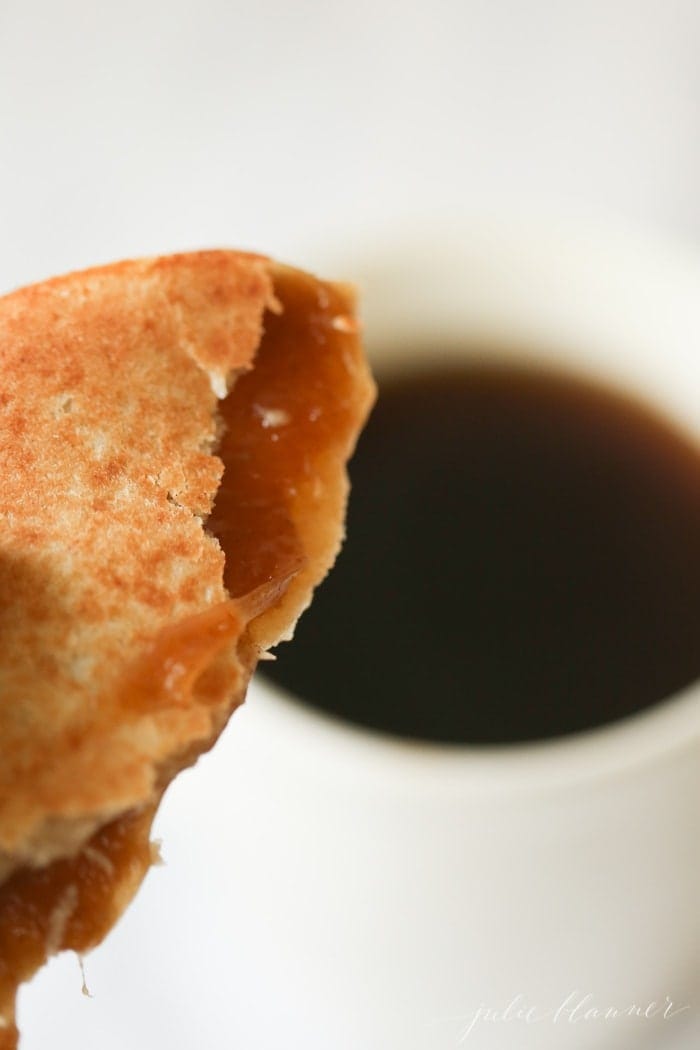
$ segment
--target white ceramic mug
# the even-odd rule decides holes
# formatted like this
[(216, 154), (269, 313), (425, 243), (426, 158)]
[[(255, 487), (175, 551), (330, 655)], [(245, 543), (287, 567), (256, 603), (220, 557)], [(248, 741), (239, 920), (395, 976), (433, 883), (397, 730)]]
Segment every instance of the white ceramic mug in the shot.
[[(88, 979), (103, 1002), (99, 1046), (220, 1050), (447, 1050), (464, 1045), (486, 1050), (632, 1050), (674, 1046), (698, 1019), (700, 684), (620, 723), (559, 740), (510, 748), (445, 747), (403, 742), (350, 726), (308, 708), (258, 680), (213, 754), (171, 788), (157, 826), (169, 866), (153, 874), (111, 941), (88, 961)], [(408, 352), (435, 347), (450, 358), (481, 337), (504, 346), (537, 348), (538, 357), (639, 392), (700, 439), (700, 257), (694, 252), (597, 231), (483, 223), (461, 231), (429, 230), (337, 262), (336, 271), (358, 278), (364, 294), (368, 342), (379, 374), (406, 367)]]

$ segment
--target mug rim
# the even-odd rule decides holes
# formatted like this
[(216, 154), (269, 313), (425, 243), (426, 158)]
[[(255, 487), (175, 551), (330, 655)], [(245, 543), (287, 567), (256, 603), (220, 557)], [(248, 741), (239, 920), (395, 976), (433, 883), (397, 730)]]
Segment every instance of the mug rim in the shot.
[[(700, 252), (691, 242), (618, 224), (549, 216), (483, 215), (448, 222), (429, 217), (384, 229), (357, 243), (349, 259), (331, 262), (338, 272), (347, 271), (363, 291), (362, 272), (382, 276), (384, 267), (406, 275), (432, 264), (434, 278), (441, 265), (472, 265), (477, 251), (484, 250), (490, 262), (500, 260), (505, 272), (532, 261), (546, 276), (538, 288), (544, 302), (547, 276), (554, 272), (567, 293), (565, 274), (596, 296), (605, 284), (599, 273), (611, 274), (615, 292), (625, 301), (614, 322), (624, 319), (631, 330), (638, 319), (624, 314), (635, 287), (642, 298), (650, 287), (661, 302), (666, 295), (666, 312), (682, 314), (675, 337), (682, 338), (684, 322), (694, 324), (700, 338), (700, 317), (695, 306), (700, 285)], [(605, 776), (643, 766), (697, 745), (700, 734), (700, 677), (681, 690), (623, 718), (577, 732), (551, 738), (507, 744), (475, 745), (400, 737), (334, 716), (266, 679), (261, 694), (261, 714), (268, 708), (295, 734), (316, 735), (337, 760), (344, 750), (346, 758), (382, 769), (429, 774), (417, 779), (431, 783), (465, 781), (498, 790), (568, 783)], [(700, 441), (700, 417), (692, 413), (690, 433)], [(374, 336), (374, 346), (390, 349), (390, 337)], [(612, 377), (594, 367), (588, 374), (604, 382)], [(577, 363), (563, 355), (560, 363), (577, 374)], [(627, 377), (621, 384), (634, 394), (635, 380)], [(371, 316), (366, 340), (372, 362)], [(680, 413), (671, 413), (672, 422), (689, 423)], [(530, 333), (524, 332), (523, 347), (528, 350)], [(649, 338), (661, 338), (662, 325)], [(437, 308), (429, 302), (426, 313)]]
[(362, 769), (402, 780), (404, 775), (431, 783), (453, 785), (456, 781), (499, 791), (577, 783), (639, 769), (696, 746), (700, 740), (700, 678), (674, 695), (613, 722), (551, 738), (513, 743), (480, 745), (402, 737), (341, 718), (298, 697), (276, 683), (256, 676), (253, 683), (252, 702), (263, 719), (274, 718), (279, 736), (289, 745), (291, 735), (298, 739), (300, 756), (305, 750), (304, 741), (322, 745), (314, 748), (314, 754), (323, 754), (334, 764), (346, 762), (350, 771)]

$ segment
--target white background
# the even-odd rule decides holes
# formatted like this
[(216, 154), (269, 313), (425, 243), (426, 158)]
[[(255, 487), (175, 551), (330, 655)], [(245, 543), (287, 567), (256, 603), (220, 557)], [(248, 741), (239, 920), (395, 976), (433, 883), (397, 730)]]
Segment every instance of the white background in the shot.
[(173, 0), (169, 3), (125, 0), (113, 5), (0, 0), (0, 289), (63, 270), (136, 253), (218, 244), (248, 246), (312, 264), (316, 246), (349, 238), (380, 220), (521, 205), (606, 214), (700, 236), (700, 5), (694, 0), (404, 0), (295, 0)]
[[(69, 269), (130, 255), (216, 245), (252, 247), (311, 267), (330, 250), (338, 258), (378, 226), (508, 209), (596, 216), (700, 238), (700, 4), (695, 0), (448, 0), (236, 1), (86, 3), (0, 1), (0, 290)], [(186, 996), (187, 984), (206, 998), (206, 960), (191, 959), (185, 935), (165, 945), (170, 962), (180, 953), (186, 985), (170, 991), (158, 981), (160, 941), (171, 919), (158, 911), (160, 900), (198, 902), (184, 926), (211, 921), (202, 903), (225, 890), (213, 874), (210, 892), (167, 890), (173, 867), (201, 879), (201, 864), (188, 864), (188, 857), (205, 855), (217, 823), (205, 821), (208, 781), (205, 763), (170, 796), (160, 823), (170, 863), (166, 873), (152, 872), (137, 907), (87, 965), (98, 998), (82, 1002), (74, 959), (57, 960), (21, 998), (26, 1050), (53, 1047), (153, 1047), (155, 1037), (146, 1019), (141, 1043), (133, 1016), (158, 1015), (163, 1047), (194, 1045), (200, 999)], [(264, 1011), (264, 965), (240, 960), (239, 994), (258, 996)], [(154, 944), (135, 957), (128, 932), (149, 923)], [(233, 944), (234, 933), (220, 928), (211, 934)], [(201, 1005), (215, 1014), (215, 1001)]]

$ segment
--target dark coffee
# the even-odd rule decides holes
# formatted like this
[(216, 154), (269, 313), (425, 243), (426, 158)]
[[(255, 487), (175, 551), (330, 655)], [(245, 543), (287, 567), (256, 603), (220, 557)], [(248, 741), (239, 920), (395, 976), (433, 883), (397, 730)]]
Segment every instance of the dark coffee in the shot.
[(300, 622), (293, 645), (282, 645), (265, 673), (300, 698), (354, 722), (406, 737), (485, 744), (548, 738), (611, 722), (669, 696), (700, 675), (700, 453), (651, 410), (595, 385), (541, 371), (476, 365), (454, 372), (429, 372), (386, 383), (353, 461), (347, 542), (333, 572)]

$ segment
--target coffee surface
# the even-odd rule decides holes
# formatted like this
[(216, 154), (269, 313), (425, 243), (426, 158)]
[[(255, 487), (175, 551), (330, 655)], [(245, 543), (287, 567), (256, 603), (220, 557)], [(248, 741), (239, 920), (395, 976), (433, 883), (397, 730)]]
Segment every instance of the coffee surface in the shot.
[(380, 385), (380, 398), (351, 465), (352, 488), (347, 540), (335, 568), (300, 621), (293, 646), (280, 646), (264, 673), (301, 699), (350, 721), (406, 737), (478, 744), (544, 739), (611, 722), (672, 695), (700, 675), (700, 452), (651, 409), (595, 384), (538, 370), (475, 364), (457, 370), (418, 373)]

